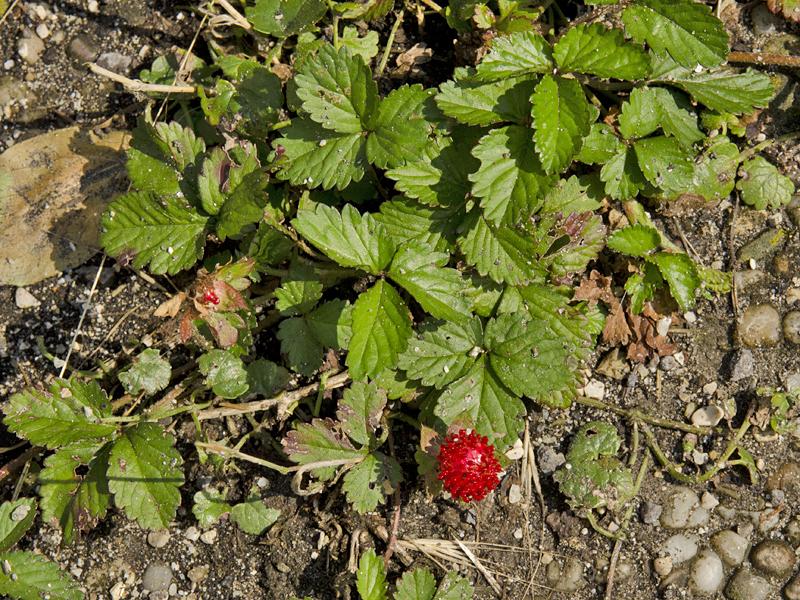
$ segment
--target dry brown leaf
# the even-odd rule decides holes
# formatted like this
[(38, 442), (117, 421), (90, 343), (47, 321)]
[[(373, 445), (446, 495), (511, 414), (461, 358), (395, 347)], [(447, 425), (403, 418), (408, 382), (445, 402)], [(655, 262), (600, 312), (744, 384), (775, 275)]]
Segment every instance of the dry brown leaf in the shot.
[(607, 304), (612, 305), (618, 302), (615, 297), (611, 289), (612, 278), (604, 276), (594, 269), (590, 274), (588, 278), (583, 278), (575, 292), (574, 296), (574, 300), (581, 301), (586, 301), (593, 306), (600, 300)]
[(182, 303), (187, 297), (184, 292), (179, 292), (162, 303), (154, 310), (154, 317), (174, 318), (179, 313)]
[(401, 78), (410, 75), (417, 75), (421, 73), (419, 66), (432, 60), (433, 51), (423, 43), (418, 43), (396, 57), (396, 66), (391, 73), (391, 77)]
[(627, 345), (631, 339), (632, 333), (626, 318), (626, 312), (619, 301), (615, 301), (611, 308), (606, 320), (603, 332), (603, 340), (607, 343), (616, 345), (618, 344)]

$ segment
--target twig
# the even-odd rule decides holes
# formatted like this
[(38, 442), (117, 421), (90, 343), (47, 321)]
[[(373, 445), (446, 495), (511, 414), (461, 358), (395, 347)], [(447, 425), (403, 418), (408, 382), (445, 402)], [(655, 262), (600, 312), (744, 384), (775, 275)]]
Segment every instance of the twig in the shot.
[(582, 405), (608, 411), (625, 417), (630, 420), (645, 423), (664, 428), (682, 431), (699, 435), (708, 435), (714, 432), (714, 428), (691, 425), (678, 421), (656, 417), (647, 414), (638, 409), (626, 409), (591, 398), (583, 396), (577, 396), (574, 401)]
[(774, 66), (796, 68), (800, 68), (800, 57), (796, 56), (787, 56), (778, 54), (760, 53), (733, 51), (728, 54), (728, 62), (735, 63)]
[(385, 49), (380, 62), (376, 76), (377, 77), (381, 77), (386, 67), (395, 37), (404, 16), (404, 9), (401, 9), (390, 32)]
[[(392, 527), (386, 549), (383, 556), (385, 570), (388, 570), (390, 560), (396, 547), (401, 513), (401, 504), (400, 483), (395, 486), (393, 497), (394, 508), (393, 512)], [(390, 427), (388, 435), (388, 441), (391, 458), (395, 458), (395, 451), (393, 435)]]
[(431, 0), (419, 0), (424, 4), (430, 8), (430, 9), (439, 14), (442, 15), (444, 14), (444, 9), (436, 3)]
[[(280, 395), (269, 399), (239, 404), (232, 404), (217, 408), (200, 411), (197, 415), (199, 420), (203, 420), (262, 411), (277, 406), (281, 407), (281, 412), (286, 412), (292, 404), (316, 392), (319, 388), (320, 384), (316, 382), (295, 390), (284, 392)], [(350, 379), (348, 371), (343, 371), (329, 378), (326, 383), (326, 389), (334, 389), (345, 386)]]
[(737, 287), (735, 273), (736, 266), (735, 249), (735, 225), (738, 214), (740, 197), (737, 191), (734, 195), (735, 199), (732, 211), (731, 222), (728, 242), (729, 270), (734, 274), (731, 278), (731, 299), (734, 316), (737, 320), (739, 315), (738, 306)]
[(246, 30), (252, 29), (251, 25), (243, 15), (226, 0), (216, 0), (216, 3), (220, 5), (231, 17), (236, 25)]
[(92, 300), (95, 292), (105, 263), (106, 256), (105, 253), (102, 257), (87, 299), (82, 312), (76, 329), (73, 335), (63, 364), (59, 374), (59, 378), (63, 378), (68, 366), (75, 344), (80, 333), (85, 319), (91, 306)]
[(676, 218), (672, 217), (672, 222), (676, 229), (682, 242), (684, 245), (687, 252), (691, 254), (696, 262), (702, 265), (704, 264), (702, 259), (686, 236), (685, 235), (679, 222)]
[(20, 0), (13, 0), (13, 1), (9, 7), (1, 17), (0, 15), (0, 25), (2, 25), (14, 9), (19, 1)]
[(475, 567), (483, 576), (498, 596), (502, 596), (502, 589), (494, 577), (478, 559), (475, 555), (464, 543), (459, 540), (454, 540), (455, 542)]
[(192, 94), (196, 94), (196, 87), (187, 85), (177, 85), (155, 84), (146, 83), (140, 80), (134, 80), (104, 68), (94, 63), (86, 63), (91, 71), (121, 84), (127, 89), (131, 91), (157, 93), (169, 93)]

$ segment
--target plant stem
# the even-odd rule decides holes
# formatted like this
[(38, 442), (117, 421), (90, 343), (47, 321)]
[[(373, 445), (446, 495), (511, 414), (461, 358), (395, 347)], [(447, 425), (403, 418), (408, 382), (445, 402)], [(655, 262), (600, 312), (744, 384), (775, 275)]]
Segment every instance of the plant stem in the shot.
[(579, 396), (574, 399), (578, 404), (611, 412), (619, 415), (636, 422), (646, 423), (663, 428), (682, 431), (699, 435), (708, 435), (716, 430), (712, 428), (696, 426), (674, 420), (651, 416), (638, 409), (627, 409), (606, 403), (600, 400), (594, 399), (583, 396)]
[(418, 0), (427, 6), (436, 13), (440, 15), (444, 16), (444, 9), (432, 0)]
[(750, 148), (745, 150), (739, 154), (737, 161), (741, 163), (748, 159), (752, 156), (773, 145), (800, 138), (800, 131), (795, 131), (761, 142)]
[(386, 67), (395, 37), (404, 16), (404, 9), (401, 9), (390, 32), (385, 49), (380, 62), (376, 76), (377, 77), (381, 77)]
[(800, 67), (800, 56), (789, 56), (777, 54), (756, 53), (732, 51), (728, 55), (728, 62), (737, 63), (760, 65), (778, 66), (796, 68)]

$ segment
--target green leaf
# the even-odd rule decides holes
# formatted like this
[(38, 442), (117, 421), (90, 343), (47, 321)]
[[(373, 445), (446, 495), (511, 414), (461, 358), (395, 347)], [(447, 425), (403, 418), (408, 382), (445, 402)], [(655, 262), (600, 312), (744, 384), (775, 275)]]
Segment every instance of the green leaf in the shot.
[(198, 366), (201, 373), (205, 376), (204, 383), (211, 388), (214, 394), (226, 399), (237, 399), (248, 392), (248, 375), (241, 358), (226, 350), (218, 349), (213, 349), (198, 358)]
[(374, 549), (369, 549), (361, 555), (357, 575), (357, 587), (361, 600), (387, 600), (387, 587), (385, 574), (383, 560), (376, 555)]
[[(108, 487), (107, 473), (109, 462), (110, 443), (100, 447), (88, 444), (67, 446), (48, 457), (44, 463), (44, 468), (39, 474), (39, 492), (41, 497), (42, 515), (43, 520), (58, 523), (61, 527), (64, 544), (71, 544), (76, 537), (76, 531), (89, 529), (105, 516), (111, 502), (111, 494)], [(89, 465), (85, 474), (79, 476), (78, 469), (83, 465)]]
[(660, 234), (656, 229), (643, 225), (636, 224), (622, 228), (614, 232), (608, 239), (607, 243), (608, 247), (615, 251), (631, 256), (642, 257), (659, 247), (660, 243)]
[(668, 284), (672, 296), (676, 301), (682, 312), (689, 311), (694, 305), (696, 292), (701, 283), (696, 266), (688, 255), (681, 253), (671, 253), (661, 252), (649, 256), (647, 260), (655, 264)]
[(281, 352), (286, 355), (289, 367), (294, 371), (308, 377), (312, 376), (322, 364), (323, 360), (322, 354), (324, 349), (317, 339), (305, 318), (290, 318), (282, 321), (278, 327), (277, 337), (281, 343)]
[(277, 393), (285, 389), (289, 381), (289, 374), (287, 370), (273, 362), (265, 359), (257, 359), (247, 365), (247, 379), (250, 392), (260, 396), (271, 397)]
[(473, 182), (473, 194), (481, 200), (484, 218), (489, 222), (497, 226), (504, 224), (515, 224), (525, 219), (539, 207), (545, 192), (556, 180), (544, 172), (542, 165), (537, 159), (530, 130), (520, 126), (509, 126), (502, 128), (494, 129), (484, 136), (473, 150), (473, 156), (481, 162), (478, 171), (470, 175), (469, 179)]
[(400, 356), (399, 367), (404, 370), (409, 378), (419, 380), (426, 386), (433, 386), (440, 389), (465, 375), (467, 371), (480, 353), (483, 340), (482, 324), (478, 318), (464, 323), (448, 322), (428, 322), (421, 327), (416, 335), (411, 339), (405, 352)]
[(301, 280), (297, 281), (288, 281), (283, 283), (283, 285), (275, 290), (276, 301), (275, 306), (283, 315), (290, 316), (295, 316), (308, 313), (317, 303), (322, 298), (323, 285), (320, 281), (312, 280)]
[(740, 172), (741, 176), (736, 187), (742, 192), (742, 201), (758, 210), (764, 210), (768, 206), (773, 209), (778, 209), (790, 202), (795, 189), (791, 179), (780, 174), (776, 167), (759, 155), (742, 163)]
[(304, 318), (314, 336), (324, 348), (343, 349), (348, 347), (352, 332), (352, 307), (347, 301), (339, 300), (333, 300), (322, 304)]
[(245, 15), (256, 31), (282, 38), (297, 34), (308, 29), (324, 16), (328, 5), (322, 0), (256, 0), (254, 6), (245, 6)]
[(742, 73), (729, 69), (719, 69), (697, 72), (692, 68), (683, 68), (668, 57), (660, 56), (654, 60), (652, 81), (666, 83), (677, 87), (688, 93), (697, 101), (714, 110), (736, 114), (753, 112), (755, 107), (766, 107), (775, 94), (775, 90), (768, 75), (764, 73), (750, 69)]
[(715, 67), (726, 61), (728, 50), (728, 36), (721, 21), (712, 14), (708, 6), (689, 0), (638, 0), (623, 11), (622, 17), (627, 33), (640, 42), (645, 42), (656, 52), (668, 52), (673, 59), (684, 67), (693, 69), (699, 64), (706, 67)]
[(374, 452), (366, 456), (363, 461), (351, 468), (344, 476), (342, 489), (355, 510), (360, 513), (364, 513), (372, 511), (385, 501), (386, 494), (391, 493), (402, 478), (402, 469), (396, 460), (379, 452)]
[(337, 417), (341, 423), (342, 430), (354, 441), (364, 448), (376, 444), (375, 433), (380, 426), (387, 399), (385, 392), (379, 389), (374, 382), (368, 383), (361, 381), (355, 381), (344, 393), (337, 410)]
[(353, 182), (358, 182), (363, 178), (367, 163), (365, 147), (366, 143), (361, 133), (339, 134), (322, 128), (322, 126), (308, 119), (293, 119), (292, 125), (281, 130), (283, 137), (276, 143), (276, 147), (284, 149), (285, 153), (282, 159), (276, 163), (280, 166), (279, 177), (295, 185), (312, 188), (321, 186), (324, 190), (335, 188), (342, 190)]
[(663, 190), (666, 196), (671, 198), (680, 195), (690, 189), (694, 174), (694, 164), (692, 158), (676, 139), (658, 136), (635, 141), (634, 147), (638, 162), (643, 174), (652, 185)]
[(474, 591), (468, 579), (460, 575), (454, 571), (448, 571), (445, 575), (440, 584), (437, 593), (433, 600), (472, 600)]
[(440, 86), (440, 91), (435, 98), (436, 104), (444, 114), (462, 123), (469, 125), (488, 125), (506, 122), (524, 124), (530, 115), (530, 104), (529, 99), (536, 80), (529, 77), (504, 79), (496, 82), (484, 82), (474, 81), (466, 70), (460, 69), (455, 72), (456, 81), (448, 81)]
[(394, 600), (433, 600), (436, 593), (436, 581), (433, 575), (428, 569), (424, 568), (417, 568), (411, 571), (406, 571), (398, 582)]
[(199, 524), (202, 528), (208, 528), (214, 525), (223, 515), (231, 512), (232, 506), (226, 502), (226, 494), (214, 488), (204, 488), (194, 494), (192, 511)]
[(605, 190), (613, 199), (624, 200), (634, 197), (646, 186), (647, 182), (638, 164), (635, 152), (632, 148), (622, 147), (620, 151), (603, 166), (600, 172), (600, 178), (605, 184)]
[(376, 376), (382, 369), (395, 367), (400, 353), (404, 350), (411, 333), (411, 319), (408, 309), (400, 296), (389, 283), (380, 279), (367, 291), (361, 294), (354, 304), (353, 313), (353, 331), (346, 363), (354, 380)]
[(573, 158), (579, 151), (584, 137), (588, 136), (593, 118), (592, 112), (581, 85), (577, 80), (547, 75), (538, 84), (532, 98), (533, 107), (532, 114), (535, 131), (534, 136), (536, 151), (546, 172), (551, 173), (561, 172), (571, 164)]
[(166, 528), (174, 517), (181, 500), (179, 489), (185, 481), (182, 469), (183, 459), (174, 446), (175, 440), (171, 435), (165, 433), (163, 427), (156, 423), (142, 422), (123, 431), (111, 449), (108, 472), (108, 485), (117, 506), (123, 509), (128, 517), (137, 521), (141, 527), (152, 529)]
[(454, 321), (471, 317), (470, 307), (464, 296), (466, 282), (458, 270), (446, 267), (450, 257), (447, 253), (432, 252), (430, 248), (422, 245), (409, 245), (401, 248), (395, 256), (389, 269), (388, 276), (412, 295), (427, 313), (437, 318)]
[[(349, 460), (355, 463), (360, 462), (366, 455), (366, 450), (356, 450), (346, 435), (339, 430), (336, 422), (330, 419), (315, 419), (310, 423), (298, 423), (293, 430), (288, 433), (282, 442), (285, 451), (291, 460), (296, 463), (302, 465), (331, 460)], [(312, 470), (313, 475), (323, 481), (331, 480), (336, 471), (336, 467), (323, 467)]]
[(552, 71), (552, 59), (550, 46), (541, 34), (527, 31), (495, 38), (488, 54), (486, 54), (477, 68), (477, 77), (485, 81), (513, 77), (535, 73), (548, 73)]
[(133, 267), (142, 268), (148, 265), (153, 274), (175, 274), (194, 265), (203, 255), (208, 218), (200, 215), (183, 199), (176, 197), (158, 197), (148, 192), (130, 192), (119, 197), (111, 203), (102, 217), (101, 242), (105, 251), (112, 256), (133, 255)]
[(5, 552), (17, 543), (31, 527), (36, 515), (37, 501), (32, 498), (23, 498), (13, 501), (4, 501), (0, 507), (0, 552)]
[(604, 123), (592, 123), (589, 134), (585, 137), (580, 151), (575, 158), (579, 161), (588, 164), (604, 164), (609, 161), (623, 150), (623, 146), (619, 139), (614, 133), (613, 128)]
[(572, 442), (567, 455), (567, 465), (558, 470), (554, 476), (559, 485), (560, 490), (568, 497), (569, 504), (576, 510), (606, 507), (614, 511), (620, 508), (636, 494), (632, 474), (616, 456), (622, 442), (613, 425), (597, 421), (588, 423), (581, 428)]
[(545, 198), (540, 214), (559, 214), (567, 216), (573, 213), (580, 213), (593, 211), (600, 207), (602, 203), (586, 194), (587, 187), (581, 184), (578, 178), (573, 175), (568, 179), (559, 181), (556, 187), (551, 188)]
[(243, 531), (251, 535), (260, 535), (276, 522), (282, 511), (266, 507), (258, 492), (258, 488), (255, 487), (250, 490), (250, 495), (244, 502), (234, 505), (230, 512), (231, 520)]
[(333, 46), (326, 44), (320, 48), (317, 54), (307, 59), (296, 74), (297, 94), (303, 103), (303, 110), (308, 113), (312, 119), (327, 129), (346, 134), (358, 133), (368, 129), (378, 104), (378, 91), (369, 69), (360, 56), (355, 56), (346, 48), (341, 48), (337, 51)]
[(437, 251), (445, 251), (454, 247), (450, 240), (455, 237), (455, 231), (458, 225), (463, 219), (463, 210), (458, 207), (439, 209), (426, 207), (412, 200), (402, 197), (398, 197), (393, 200), (381, 203), (380, 212), (374, 215), (375, 220), (380, 223), (391, 240), (398, 246), (405, 244), (422, 244), (432, 248)]
[(348, 48), (353, 55), (361, 56), (365, 63), (369, 64), (369, 61), (377, 55), (379, 51), (379, 36), (377, 31), (371, 30), (366, 33), (363, 37), (360, 37), (356, 28), (351, 26), (345, 26), (339, 39), (341, 45)]
[(630, 305), (631, 311), (635, 314), (640, 314), (644, 307), (645, 303), (652, 300), (659, 289), (663, 287), (664, 281), (657, 267), (649, 263), (645, 263), (643, 273), (636, 273), (630, 276), (625, 283), (624, 288), (630, 299)]
[(524, 413), (524, 405), (500, 380), (490, 366), (485, 356), (479, 356), (467, 373), (442, 391), (436, 402), (434, 413), (446, 423), (465, 422), (473, 426), (480, 434), (488, 437), (491, 443), (510, 445), (524, 427), (521, 417)]
[(497, 282), (518, 285), (528, 282), (543, 279), (544, 269), (536, 260), (536, 247), (532, 239), (510, 227), (492, 228), (478, 211), (473, 211), (467, 218), (463, 226), (465, 232), (459, 239), (459, 244), (469, 264), (474, 265), (481, 275), (487, 275)]
[(255, 171), (247, 174), (228, 197), (221, 207), (216, 222), (216, 231), (221, 241), (229, 237), (238, 237), (247, 225), (257, 223), (264, 218), (264, 213), (267, 202), (267, 195), (265, 191), (266, 179), (260, 171)]
[(711, 139), (708, 146), (695, 160), (694, 176), (691, 186), (690, 192), (711, 201), (720, 200), (729, 196), (734, 187), (739, 156), (739, 148), (726, 137), (721, 135)]
[(161, 357), (159, 351), (153, 348), (142, 351), (136, 358), (132, 366), (126, 370), (119, 373), (118, 377), (127, 394), (136, 395), (143, 391), (146, 395), (152, 395), (168, 386), (172, 370), (169, 361)]
[(0, 559), (4, 566), (0, 574), (0, 593), (19, 600), (41, 600), (45, 598), (49, 600), (84, 600), (84, 595), (79, 585), (68, 575), (61, 570), (58, 565), (35, 553), (18, 551), (0, 554)]
[(262, 66), (249, 70), (236, 85), (235, 108), (237, 109), (232, 116), (238, 121), (236, 129), (244, 135), (259, 141), (267, 136), (272, 126), (279, 122), (284, 98), (280, 79), (268, 69)]
[[(562, 277), (572, 273), (578, 273), (584, 271), (589, 262), (596, 259), (605, 244), (606, 238), (606, 229), (600, 216), (587, 213), (570, 213), (555, 231), (558, 235), (548, 248), (541, 260), (549, 269), (552, 274), (557, 277)], [(554, 237), (550, 235), (547, 239)]]
[(352, 205), (346, 205), (341, 212), (324, 204), (317, 204), (313, 210), (304, 209), (298, 210), (297, 217), (291, 222), (295, 229), (306, 239), (339, 264), (346, 267), (356, 267), (377, 275), (387, 268), (394, 254), (395, 247), (390, 238), (384, 234), (381, 227), (368, 212), (362, 215)]
[(570, 28), (554, 46), (553, 55), (561, 71), (584, 73), (604, 78), (614, 78), (626, 80), (638, 80), (646, 77), (649, 70), (649, 59), (643, 48), (625, 41), (622, 31), (615, 29), (608, 29), (599, 23), (583, 24)]
[(421, 156), (428, 142), (428, 133), (429, 125), (422, 113), (423, 105), (435, 92), (418, 84), (411, 86), (405, 85), (392, 91), (380, 102), (374, 122), (371, 126), (372, 132), (368, 137), (366, 151), (370, 162), (383, 169), (401, 166), (408, 161), (416, 160)]
[(679, 106), (677, 97), (668, 90), (661, 88), (637, 88), (632, 91), (628, 101), (623, 104), (622, 112), (619, 118), (620, 132), (628, 139), (645, 137), (660, 128), (668, 135), (675, 137), (683, 146), (689, 147), (706, 136), (699, 129), (697, 125), (697, 116), (694, 112), (690, 112), (688, 103), (683, 100)]
[(108, 438), (117, 430), (114, 424), (106, 424), (101, 421), (102, 417), (110, 416), (110, 406), (104, 393), (95, 381), (83, 384), (75, 380), (68, 381), (58, 380), (50, 389), (49, 393), (31, 389), (14, 394), (3, 407), (5, 425), (12, 432), (34, 444), (52, 449), (76, 442), (85, 441), (100, 441)]

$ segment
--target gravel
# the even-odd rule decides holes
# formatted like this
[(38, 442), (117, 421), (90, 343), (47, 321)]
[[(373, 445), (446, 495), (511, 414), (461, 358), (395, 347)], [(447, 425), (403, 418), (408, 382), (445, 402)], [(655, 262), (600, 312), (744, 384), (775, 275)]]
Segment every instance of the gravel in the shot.
[(684, 487), (676, 487), (664, 503), (660, 519), (661, 526), (670, 529), (679, 529), (704, 525), (708, 520), (709, 515), (707, 510), (701, 507), (699, 497), (692, 489)]
[(146, 591), (152, 592), (167, 591), (172, 581), (173, 575), (171, 568), (166, 563), (160, 562), (155, 562), (148, 565), (142, 577), (142, 588)]
[(766, 575), (777, 578), (786, 578), (792, 571), (796, 562), (794, 551), (787, 543), (779, 540), (764, 540), (753, 548), (750, 557), (751, 562), (753, 566)]
[(772, 306), (768, 304), (760, 304), (748, 307), (743, 314), (738, 324), (738, 333), (742, 344), (748, 347), (769, 347), (777, 345), (781, 340), (781, 320), (778, 311)]
[(724, 413), (722, 409), (715, 405), (712, 405), (700, 408), (693, 413), (691, 419), (693, 425), (703, 427), (714, 427), (722, 420)]
[(711, 546), (717, 553), (725, 564), (732, 567), (739, 566), (744, 560), (747, 554), (750, 544), (748, 540), (742, 536), (731, 530), (724, 530), (718, 532), (711, 537)]
[(714, 594), (721, 588), (724, 578), (724, 571), (722, 562), (719, 556), (711, 550), (706, 549), (702, 551), (692, 566), (690, 573), (690, 587), (693, 592), (703, 594)]
[(21, 309), (40, 307), (41, 302), (23, 286), (16, 289), (15, 296), (15, 303), (17, 307)]
[(772, 597), (772, 589), (769, 583), (763, 578), (746, 568), (741, 568), (729, 582), (725, 590), (725, 596), (730, 600), (767, 600)]
[(800, 311), (791, 311), (784, 316), (783, 323), (783, 332), (786, 339), (793, 344), (800, 345)]
[(147, 537), (147, 541), (149, 545), (155, 548), (162, 548), (167, 545), (170, 539), (170, 535), (169, 531), (165, 530), (160, 530), (148, 533)]
[(688, 536), (681, 534), (676, 534), (666, 540), (659, 549), (659, 553), (671, 557), (673, 565), (680, 564), (694, 558), (698, 550), (698, 539), (694, 536)]

